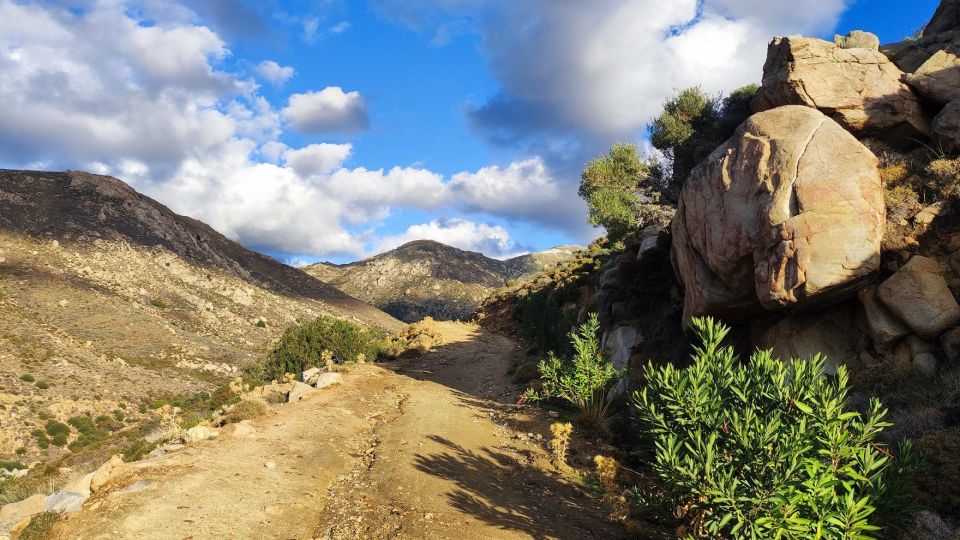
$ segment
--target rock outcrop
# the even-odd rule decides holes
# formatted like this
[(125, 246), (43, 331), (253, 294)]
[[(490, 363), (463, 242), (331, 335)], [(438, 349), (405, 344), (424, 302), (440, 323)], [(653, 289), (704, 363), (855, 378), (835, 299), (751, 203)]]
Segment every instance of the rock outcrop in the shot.
[(820, 110), (858, 137), (874, 137), (890, 142), (900, 143), (928, 135), (929, 126), (919, 99), (909, 87), (902, 82), (903, 72), (881, 52), (862, 48), (846, 49), (820, 39), (796, 37), (775, 38), (769, 45), (762, 86), (753, 103), (754, 110), (758, 112), (786, 105), (802, 105)]
[(832, 302), (856, 293), (879, 267), (881, 242), (885, 225), (885, 209), (876, 159), (870, 151), (834, 121), (813, 108), (788, 105), (756, 114), (741, 126), (733, 138), (718, 149), (692, 172), (684, 187), (673, 227), (673, 265), (685, 289), (684, 318), (705, 314), (735, 317), (762, 310), (779, 310)]
[(960, 147), (960, 100), (949, 102), (934, 119), (932, 126), (932, 133), (933, 137), (940, 147), (949, 151), (954, 151)]
[(931, 19), (924, 28), (923, 35), (928, 35), (935, 34), (957, 30), (960, 26), (960, 0), (943, 0)]
[(858, 30), (853, 30), (845, 36), (835, 35), (834, 40), (834, 44), (845, 49), (855, 49), (859, 48), (872, 50), (876, 51), (879, 50), (880, 42), (879, 37), (872, 33)]
[(930, 338), (936, 337), (960, 321), (960, 308), (942, 274), (942, 269), (936, 261), (923, 256), (915, 256), (902, 268), (878, 287), (879, 299), (916, 334)]
[(936, 51), (914, 72), (906, 75), (905, 81), (919, 93), (927, 99), (936, 104), (943, 105), (960, 98), (960, 48), (952, 44), (950, 47)]

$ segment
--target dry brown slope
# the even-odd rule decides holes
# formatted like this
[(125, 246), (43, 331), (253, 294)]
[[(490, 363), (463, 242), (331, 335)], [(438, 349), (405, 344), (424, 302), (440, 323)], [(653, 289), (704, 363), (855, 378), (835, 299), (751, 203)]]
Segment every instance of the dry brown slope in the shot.
[(57, 527), (55, 538), (461, 538), (465, 539), (560, 538), (578, 539), (623, 537), (623, 531), (605, 519), (600, 504), (564, 479), (550, 464), (542, 442), (516, 438), (517, 432), (548, 435), (548, 422), (534, 410), (510, 406), (514, 390), (504, 374), (518, 347), (506, 338), (482, 333), (476, 326), (442, 322), (440, 328), (448, 344), (398, 373), (372, 365), (359, 366), (347, 375), (344, 385), (316, 393), (303, 402), (278, 408), (273, 415), (254, 422), (257, 432), (253, 436), (209, 441), (163, 458), (167, 464), (126, 477), (109, 495), (99, 495)]
[(151, 417), (151, 411), (140, 411), (138, 406), (160, 397), (209, 391), (264, 354), (270, 342), (292, 323), (326, 313), (396, 330), (401, 323), (382, 312), (292, 268), (241, 247), (199, 222), (177, 215), (115, 179), (79, 173), (43, 173), (0, 170), (0, 460), (15, 457), (28, 465), (76, 457), (60, 447), (40, 448), (31, 432), (44, 426), (47, 416), (63, 422), (72, 416), (89, 412), (93, 416), (123, 414), (117, 428), (134, 428)]

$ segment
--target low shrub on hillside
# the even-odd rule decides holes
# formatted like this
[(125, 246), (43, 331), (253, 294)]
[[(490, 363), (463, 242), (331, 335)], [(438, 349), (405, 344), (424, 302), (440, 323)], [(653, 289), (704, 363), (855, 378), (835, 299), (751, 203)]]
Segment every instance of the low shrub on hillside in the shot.
[(224, 415), (223, 423), (227, 424), (232, 423), (237, 423), (242, 421), (256, 418), (266, 414), (268, 407), (264, 401), (253, 399), (243, 399), (230, 407)]
[(530, 342), (536, 344), (542, 351), (551, 351), (561, 355), (570, 353), (570, 344), (568, 334), (575, 321), (575, 313), (566, 311), (560, 303), (556, 293), (549, 289), (542, 289), (519, 298), (513, 313), (514, 320), (521, 335)]
[(693, 324), (702, 345), (695, 348), (692, 366), (682, 369), (650, 366), (644, 371), (648, 386), (633, 396), (645, 435), (652, 440), (655, 455), (652, 467), (661, 491), (647, 499), (663, 505), (664, 512), (687, 519), (693, 538), (874, 538), (881, 522), (903, 516), (910, 506), (906, 501), (905, 476), (916, 465), (908, 440), (901, 445), (898, 459), (877, 440), (881, 432), (892, 424), (884, 422), (885, 412), (878, 400), (872, 400), (865, 416), (847, 409), (848, 378), (845, 368), (841, 366), (835, 379), (822, 376), (824, 359), (778, 361), (768, 352), (756, 352), (747, 363), (739, 363), (731, 347), (720, 346), (729, 329), (710, 319), (695, 319)]
[(384, 336), (381, 331), (371, 328), (365, 328), (356, 323), (328, 316), (321, 316), (313, 321), (297, 325), (287, 329), (274, 349), (266, 360), (253, 368), (251, 375), (264, 381), (282, 379), (286, 373), (298, 374), (309, 367), (322, 367), (324, 364), (321, 357), (324, 351), (331, 351), (337, 364), (352, 363), (362, 354), (365, 358), (375, 359), (381, 350)]
[(618, 379), (624, 376), (623, 372), (615, 368), (600, 345), (598, 337), (599, 329), (599, 321), (595, 312), (579, 327), (578, 331), (569, 333), (574, 355), (568, 359), (563, 359), (552, 353), (538, 364), (543, 386), (539, 392), (531, 388), (524, 396), (533, 401), (540, 401), (548, 399), (556, 399), (564, 401), (575, 407), (578, 412), (578, 420), (589, 426), (604, 428), (611, 402), (609, 392)]
[(960, 159), (941, 159), (932, 160), (926, 168), (927, 178), (927, 186), (941, 199), (956, 197), (960, 194)]

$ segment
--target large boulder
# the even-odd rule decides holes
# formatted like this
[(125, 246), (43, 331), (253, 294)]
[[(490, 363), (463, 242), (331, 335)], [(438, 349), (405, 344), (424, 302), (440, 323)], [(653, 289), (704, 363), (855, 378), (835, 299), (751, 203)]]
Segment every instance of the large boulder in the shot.
[(942, 0), (938, 8), (931, 19), (924, 28), (923, 35), (929, 35), (952, 31), (960, 28), (960, 0)]
[(939, 143), (940, 147), (948, 151), (960, 148), (960, 99), (947, 104), (935, 118), (932, 124), (932, 133), (935, 140)]
[(857, 30), (849, 32), (846, 36), (839, 35), (835, 35), (834, 40), (834, 44), (845, 49), (851, 49), (860, 48), (874, 50), (879, 50), (880, 42), (879, 37), (873, 33)]
[(758, 112), (786, 105), (802, 105), (822, 111), (858, 137), (874, 137), (899, 145), (929, 134), (929, 126), (919, 99), (909, 87), (901, 81), (904, 73), (883, 54), (878, 51), (861, 48), (846, 49), (821, 39), (796, 37), (774, 38), (769, 46), (762, 86), (753, 103), (754, 110)]
[(960, 307), (951, 292), (946, 281), (943, 277), (941, 267), (935, 260), (920, 256), (914, 256), (908, 263), (878, 287), (878, 295), (881, 301), (916, 334), (929, 338), (936, 337), (960, 321)]
[(834, 121), (815, 109), (799, 106), (787, 106), (755, 114), (739, 127), (735, 135), (694, 169), (684, 186), (672, 228), (674, 240), (671, 253), (676, 273), (684, 287), (684, 321), (701, 314), (733, 318), (766, 309), (773, 311), (835, 302), (856, 293), (879, 267), (881, 242), (885, 225), (885, 208), (876, 158), (868, 149)]
[(910, 334), (910, 330), (899, 321), (877, 297), (876, 287), (871, 286), (860, 290), (858, 294), (862, 309), (867, 333), (876, 347), (880, 349), (885, 349)]
[(960, 99), (960, 47), (950, 45), (950, 47), (936, 51), (914, 72), (905, 76), (905, 81), (921, 95), (933, 102), (942, 105)]
[(933, 34), (914, 39), (907, 40), (897, 43), (883, 45), (879, 50), (885, 55), (901, 70), (906, 73), (914, 73), (937, 52), (943, 50), (957, 52), (957, 44), (960, 44), (960, 31), (951, 31), (944, 33)]
[(785, 317), (761, 335), (757, 345), (761, 349), (771, 349), (775, 356), (783, 360), (796, 359), (809, 360), (819, 353), (826, 358), (824, 369), (825, 373), (831, 375), (836, 374), (838, 365), (844, 364), (858, 355), (857, 335), (850, 309), (846, 306), (840, 308), (810, 315), (790, 316)]

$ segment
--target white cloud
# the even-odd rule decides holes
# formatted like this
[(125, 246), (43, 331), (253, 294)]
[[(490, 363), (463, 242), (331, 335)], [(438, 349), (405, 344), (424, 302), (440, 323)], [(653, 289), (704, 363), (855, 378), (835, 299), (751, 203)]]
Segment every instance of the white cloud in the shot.
[(541, 158), (535, 157), (512, 163), (506, 167), (492, 166), (482, 168), (475, 172), (462, 172), (453, 176), (450, 183), (453, 198), (469, 210), (504, 216), (510, 219), (523, 219), (562, 226), (574, 219), (581, 223), (585, 210), (582, 202), (573, 191), (553, 177)]
[(296, 74), (294, 68), (287, 66), (282, 66), (276, 62), (271, 60), (267, 60), (256, 65), (255, 70), (263, 79), (276, 86), (281, 86)]
[(306, 134), (325, 134), (355, 131), (367, 128), (369, 124), (365, 99), (357, 91), (345, 92), (340, 87), (332, 86), (319, 91), (303, 94), (294, 94), (290, 96), (287, 107), (282, 111), (284, 117), (294, 129)]
[(383, 238), (377, 246), (376, 252), (386, 251), (415, 240), (433, 240), (465, 250), (483, 253), (496, 258), (506, 258), (518, 255), (523, 251), (511, 237), (508, 231), (501, 226), (475, 222), (460, 218), (433, 220), (427, 223), (412, 225), (404, 233)]
[(285, 151), (285, 158), (287, 165), (291, 167), (302, 177), (308, 177), (328, 173), (340, 167), (345, 160), (351, 155), (352, 145), (348, 144), (336, 144), (322, 143), (320, 144), (312, 144), (300, 149)]
[(773, 35), (830, 31), (850, 0), (810, 0), (799, 10), (795, 3), (760, 0), (600, 0), (585, 2), (517, 2), (513, 0), (378, 0), (380, 12), (414, 28), (439, 33), (448, 32), (451, 22), (468, 23), (481, 38), (481, 48), (501, 88), (500, 94), (474, 108), (471, 114), (476, 126), (489, 131), (498, 140), (515, 143), (514, 134), (536, 136), (547, 130), (578, 133), (579, 137), (599, 137), (605, 145), (619, 137), (639, 137), (646, 123), (658, 112), (665, 98), (676, 89), (699, 84), (710, 93), (730, 90), (738, 86), (760, 80), (767, 44)]

